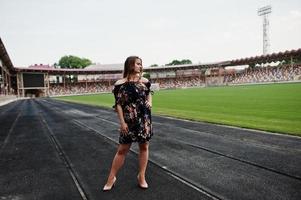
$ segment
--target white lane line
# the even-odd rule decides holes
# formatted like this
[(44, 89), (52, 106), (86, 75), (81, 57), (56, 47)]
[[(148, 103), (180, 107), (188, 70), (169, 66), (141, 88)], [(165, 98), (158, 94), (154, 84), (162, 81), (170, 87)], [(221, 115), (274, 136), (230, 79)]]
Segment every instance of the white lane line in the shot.
[[(208, 189), (202, 189), (201, 187), (195, 186), (199, 184), (195, 184), (191, 183), (194, 181), (186, 180), (178, 174), (168, 169), (167, 166), (163, 166), (159, 163), (153, 160), (154, 159), (149, 159), (150, 163), (151, 162), (160, 168), (164, 170), (168, 174), (177, 180), (186, 185), (209, 197), (213, 199), (214, 200), (218, 200), (222, 199), (217, 197), (219, 196), (213, 194), (213, 192)], [(99, 131), (91, 127), (84, 124), (78, 120), (74, 119), (72, 121), (77, 125), (81, 127), (82, 128), (84, 127), (89, 129), (93, 131), (99, 135), (103, 137), (116, 144), (120, 144), (118, 142), (109, 137), (105, 135)], [(133, 149), (129, 149), (136, 154), (139, 154), (139, 152)], [(108, 121), (109, 120), (103, 120), (112, 123), (116, 124), (118, 123)], [(211, 194), (208, 192), (206, 191), (210, 191), (212, 194)]]
[[(41, 123), (42, 124), (43, 124), (47, 131), (46, 136), (48, 136), (51, 142), (54, 147), (60, 158), (63, 162), (73, 181), (80, 195), (83, 200), (88, 200), (88, 198), (84, 190), (75, 174), (75, 170), (72, 167), (71, 161), (64, 151), (61, 145), (55, 136), (55, 135), (52, 130), (49, 126), (46, 120), (42, 114), (40, 113), (42, 112), (38, 112), (39, 119)], [(40, 110), (42, 109), (38, 109), (36, 105), (35, 106), (36, 109)]]
[[(299, 179), (299, 177), (296, 177), (285, 174), (287, 173), (278, 172), (278, 171), (271, 168), (269, 168), (263, 167), (255, 163), (247, 161), (242, 159), (236, 158), (230, 155), (224, 154), (218, 152), (218, 154), (224, 155), (225, 157), (246, 163), (254, 165), (259, 166), (262, 168), (267, 169), (270, 171), (273, 171), (281, 174), (284, 175)], [(211, 136), (212, 136), (212, 134), (207, 132), (198, 131), (181, 127), (176, 127), (184, 130), (198, 135), (203, 134), (207, 134)], [(118, 123), (107, 120), (97, 116), (97, 118), (105, 122), (115, 125), (119, 125)], [(97, 132), (108, 139), (113, 141), (115, 142), (114, 140), (109, 137), (104, 135), (100, 133), (94, 129), (90, 127), (87, 127)], [(163, 126), (169, 126), (166, 124), (158, 122), (154, 122), (155, 124)], [(265, 147), (262, 145), (257, 145), (253, 143), (250, 143), (254, 146), (256, 146)], [(237, 141), (237, 140), (226, 137), (226, 138), (235, 142)], [(181, 143), (189, 145), (191, 144), (181, 141)], [(161, 166), (158, 164), (160, 167), (167, 170), (168, 169)], [(272, 148), (274, 148), (270, 146), (268, 146), (266, 147)], [(214, 151), (210, 150), (208, 151), (212, 152)], [(134, 149), (133, 152), (135, 152), (137, 153)], [(193, 143), (192, 146), (195, 146)], [(215, 135), (215, 137), (219, 137), (217, 136)], [(201, 146), (196, 145), (199, 147)], [(203, 147), (200, 148), (204, 149)], [(280, 148), (275, 147), (278, 149)], [(215, 150), (214, 152), (216, 153)], [(246, 142), (245, 140), (244, 142)], [(206, 150), (208, 150), (207, 148)]]
[(3, 143), (0, 151), (0, 155), (1, 155), (4, 149), (8, 143), (12, 133), (17, 123), (17, 122), (21, 115), (22, 111), (19, 111), (19, 113), (16, 118), (11, 127), (9, 130), (8, 134), (5, 139)]
[[(222, 137), (228, 140), (230, 140), (234, 142), (238, 142), (237, 141), (249, 144), (249, 145), (263, 148), (269, 150), (273, 149), (280, 150), (291, 151), (289, 152), (295, 153), (296, 151), (300, 151), (301, 153), (301, 148), (300, 150), (295, 148), (283, 147), (278, 146), (270, 144), (265, 144), (261, 143), (256, 140), (250, 139), (236, 139), (228, 136), (218, 135), (217, 135), (213, 133), (203, 131), (199, 131), (182, 127), (178, 126), (175, 128), (179, 129), (199, 135), (201, 135), (206, 134), (206, 135), (218, 138)], [(168, 127), (169, 125), (163, 123), (157, 122), (152, 122), (155, 124)]]

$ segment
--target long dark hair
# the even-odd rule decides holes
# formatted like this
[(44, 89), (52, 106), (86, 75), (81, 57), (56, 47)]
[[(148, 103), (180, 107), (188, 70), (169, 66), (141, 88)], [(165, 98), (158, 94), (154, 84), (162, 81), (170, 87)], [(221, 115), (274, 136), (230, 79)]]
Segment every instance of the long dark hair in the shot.
[[(137, 59), (141, 59), (140, 60), (142, 63), (142, 59), (137, 56), (129, 56), (126, 60), (124, 64), (123, 78), (126, 78), (127, 77), (134, 72), (135, 63)], [(142, 74), (142, 70), (141, 68), (140, 75)]]

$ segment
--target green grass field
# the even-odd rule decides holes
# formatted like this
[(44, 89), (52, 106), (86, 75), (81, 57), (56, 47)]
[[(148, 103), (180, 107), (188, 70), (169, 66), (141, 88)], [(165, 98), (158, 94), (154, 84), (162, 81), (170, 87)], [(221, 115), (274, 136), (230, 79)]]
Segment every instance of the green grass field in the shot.
[[(188, 89), (166, 90), (157, 91), (153, 96), (153, 114), (170, 116), (193, 120), (209, 122), (263, 130), (274, 132), (296, 135), (301, 136), (301, 83), (291, 83), (289, 84), (251, 85), (247, 86), (234, 86), (222, 87), (200, 88)], [(112, 94), (101, 94), (99, 95), (73, 96), (56, 98), (64, 100), (80, 103), (110, 107), (113, 105), (114, 99)]]

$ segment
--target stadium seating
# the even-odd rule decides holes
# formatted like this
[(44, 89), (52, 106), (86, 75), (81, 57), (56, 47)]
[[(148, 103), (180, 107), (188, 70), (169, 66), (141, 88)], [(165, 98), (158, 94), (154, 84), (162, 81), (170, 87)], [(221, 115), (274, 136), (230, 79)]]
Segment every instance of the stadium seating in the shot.
[(224, 83), (233, 84), (257, 83), (273, 82), (294, 81), (298, 75), (301, 75), (301, 65), (292, 66), (286, 65), (287, 66), (273, 67), (269, 67), (249, 69), (245, 69), (243, 72), (234, 74), (228, 75), (224, 77)]
[[(214, 75), (199, 76), (187, 77), (183, 77), (161, 78), (151, 79), (152, 83), (161, 89), (185, 88), (196, 87), (203, 87), (207, 86), (226, 85), (245, 84), (258, 83), (279, 82), (296, 81), (300, 80), (301, 74), (301, 65), (296, 65), (292, 66), (288, 65), (282, 65), (284, 66), (270, 67), (272, 66), (264, 67), (258, 67), (252, 69), (248, 68), (242, 71), (238, 71), (229, 73), (223, 72), (223, 74)], [(64, 86), (62, 83), (57, 84), (53, 83), (50, 84), (49, 93), (50, 96), (67, 95), (88, 94), (107, 92), (111, 92), (113, 88), (113, 84), (116, 80), (107, 81), (96, 80), (88, 82), (69, 83)]]

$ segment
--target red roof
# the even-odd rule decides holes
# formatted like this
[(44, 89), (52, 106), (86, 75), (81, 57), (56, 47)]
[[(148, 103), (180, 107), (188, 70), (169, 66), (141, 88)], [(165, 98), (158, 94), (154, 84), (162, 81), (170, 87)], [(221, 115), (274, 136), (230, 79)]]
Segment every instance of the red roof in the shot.
[(53, 66), (41, 64), (33, 64), (35, 65), (31, 65), (27, 68), (37, 68), (42, 69), (40, 68), (48, 69), (52, 69), (56, 68)]
[[(179, 65), (159, 67), (148, 68), (143, 71), (154, 71), (175, 70), (184, 69), (199, 68), (203, 68), (218, 67), (227, 66), (246, 65), (252, 63), (265, 63), (270, 62), (277, 61), (289, 58), (291, 56), (301, 56), (301, 48), (294, 50), (263, 55), (251, 57), (242, 58), (228, 61), (212, 63), (208, 64), (199, 64)], [(122, 69), (110, 69), (112, 70), (106, 69), (68, 69), (56, 68), (52, 66), (40, 64), (40, 65), (37, 64), (29, 66), (28, 68), (13, 68), (17, 72), (34, 72), (43, 73), (47, 72), (47, 73), (55, 75), (72, 74), (103, 74), (122, 73)]]
[(276, 61), (284, 59), (291, 56), (295, 56), (300, 55), (301, 57), (301, 48), (298, 49), (294, 50), (293, 50), (281, 52), (264, 55), (252, 57), (248, 57), (239, 59), (235, 59), (230, 61), (231, 64), (229, 65), (239, 65), (253, 63), (263, 63)]

